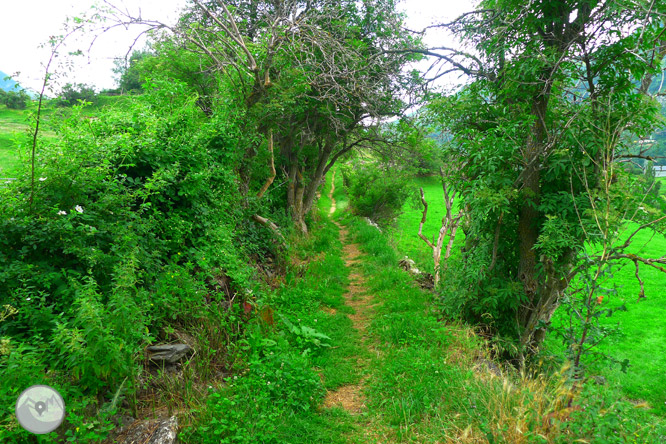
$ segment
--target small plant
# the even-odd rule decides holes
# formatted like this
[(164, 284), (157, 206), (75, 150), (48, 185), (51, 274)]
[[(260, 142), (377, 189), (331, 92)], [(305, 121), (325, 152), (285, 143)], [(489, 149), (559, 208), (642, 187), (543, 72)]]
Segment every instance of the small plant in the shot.
[(226, 379), (228, 387), (219, 391), (213, 391), (209, 396), (204, 410), (199, 413), (198, 426), (187, 429), (183, 435), (187, 442), (216, 443), (279, 443), (276, 433), (281, 418), (300, 412), (311, 411), (324, 393), (318, 375), (311, 370), (309, 360), (305, 356), (288, 351), (287, 344), (258, 338), (251, 341), (256, 344), (248, 369), (245, 374)]
[(287, 327), (289, 332), (294, 335), (297, 348), (303, 351), (304, 356), (322, 348), (330, 347), (329, 341), (332, 339), (328, 336), (319, 332), (312, 328), (305, 325), (295, 325), (284, 316), (280, 316), (280, 318)]

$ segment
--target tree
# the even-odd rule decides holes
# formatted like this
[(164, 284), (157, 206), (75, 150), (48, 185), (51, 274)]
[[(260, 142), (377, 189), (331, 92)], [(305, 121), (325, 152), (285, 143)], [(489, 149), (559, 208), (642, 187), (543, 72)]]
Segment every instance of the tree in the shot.
[[(451, 30), (472, 49), (435, 48), (418, 51), (446, 62), (451, 70), (465, 73), (471, 81), (455, 95), (441, 98), (430, 106), (432, 121), (454, 135), (446, 150), (466, 161), (453, 182), (468, 213), (462, 225), (466, 235), (462, 280), (468, 300), (451, 302), (473, 319), (489, 321), (495, 331), (517, 339), (519, 352), (534, 352), (542, 341), (552, 315), (574, 277), (600, 264), (623, 258), (625, 244), (612, 244), (625, 219), (633, 214), (642, 227), (661, 227), (647, 219), (656, 213), (635, 213), (641, 202), (640, 194), (615, 164), (633, 140), (647, 138), (657, 127), (659, 108), (647, 90), (666, 53), (664, 34), (664, 4), (639, 0), (614, 1), (580, 0), (556, 1), (482, 0), (479, 9), (443, 26)], [(586, 248), (599, 248), (600, 254), (586, 254)], [(644, 259), (649, 267), (665, 261)], [(596, 284), (589, 287), (591, 298)]]
[(5, 92), (2, 96), (3, 103), (10, 109), (25, 109), (30, 98), (27, 93), (23, 89), (18, 91), (11, 91)]
[[(283, 1), (273, 0), (257, 2), (239, 1), (229, 2), (194, 0), (192, 7), (184, 14), (178, 26), (170, 28), (173, 38), (190, 52), (206, 57), (215, 72), (222, 74), (234, 85), (234, 94), (246, 107), (248, 124), (266, 140), (272, 131), (276, 151), (274, 161), (287, 183), (286, 196), (287, 211), (298, 229), (306, 233), (305, 215), (311, 210), (324, 176), (342, 155), (376, 139), (369, 127), (384, 118), (401, 114), (405, 106), (399, 98), (414, 77), (402, 72), (406, 63), (416, 57), (412, 54), (388, 51), (414, 46), (414, 41), (401, 31), (401, 19), (392, 0), (377, 0), (360, 3), (351, 0)], [(255, 142), (244, 147), (246, 163), (241, 172), (241, 192), (249, 196), (253, 174), (250, 165), (262, 144)], [(119, 20), (164, 28), (163, 24), (127, 17), (118, 9)]]
[(444, 246), (444, 239), (448, 236), (444, 258), (445, 263), (444, 268), (446, 269), (448, 259), (449, 259), (453, 245), (455, 241), (456, 233), (463, 215), (463, 209), (459, 209), (455, 215), (453, 211), (453, 207), (455, 200), (455, 191), (450, 193), (447, 187), (447, 176), (443, 168), (440, 168), (440, 174), (442, 181), (443, 195), (446, 212), (442, 220), (436, 243), (432, 241), (422, 233), (423, 227), (426, 222), (428, 207), (423, 188), (420, 188), (420, 192), (421, 202), (424, 208), (422, 218), (419, 226), (418, 235), (431, 249), (433, 253), (434, 279), (434, 286), (437, 287), (440, 281), (440, 268), (442, 250)]
[(62, 89), (58, 98), (58, 102), (59, 106), (74, 106), (81, 102), (96, 103), (98, 99), (94, 87), (84, 84), (74, 83), (76, 84), (67, 83)]
[(115, 60), (113, 72), (118, 76), (116, 80), (121, 94), (136, 92), (142, 92), (145, 79), (145, 74), (142, 68), (143, 62), (153, 56), (152, 52), (148, 50), (140, 50), (138, 51), (133, 51), (129, 58)]

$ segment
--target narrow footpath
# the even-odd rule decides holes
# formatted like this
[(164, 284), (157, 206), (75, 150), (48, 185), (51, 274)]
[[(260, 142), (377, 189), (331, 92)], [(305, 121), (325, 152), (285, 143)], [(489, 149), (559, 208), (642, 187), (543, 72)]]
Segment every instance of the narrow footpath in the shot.
[[(345, 305), (354, 310), (347, 315), (351, 321), (353, 327), (358, 333), (359, 348), (369, 352), (361, 356), (353, 357), (356, 361), (355, 368), (359, 378), (359, 383), (345, 385), (327, 393), (323, 404), (323, 408), (341, 407), (358, 420), (359, 431), (361, 436), (349, 437), (351, 442), (382, 442), (378, 437), (382, 434), (377, 432), (377, 427), (371, 425), (369, 418), (363, 417), (367, 410), (364, 392), (366, 383), (370, 377), (371, 367), (371, 361), (370, 356), (379, 356), (379, 349), (368, 332), (368, 328), (375, 313), (375, 306), (376, 302), (368, 288), (366, 278), (361, 268), (363, 254), (358, 244), (351, 241), (351, 237), (348, 229), (337, 221), (332, 220), (339, 230), (339, 239), (343, 246), (343, 258), (345, 265), (349, 272), (349, 285), (344, 295)], [(336, 201), (333, 196), (335, 189), (335, 170), (329, 195), (332, 204), (328, 214), (331, 219), (337, 209)]]
[[(340, 241), (343, 245), (343, 258), (346, 266), (349, 270), (349, 285), (345, 296), (345, 304), (353, 309), (354, 313), (348, 315), (352, 322), (353, 328), (359, 332), (362, 347), (367, 348), (368, 344), (367, 328), (372, 311), (372, 297), (367, 290), (365, 278), (360, 269), (360, 258), (362, 254), (358, 245), (349, 241), (349, 231), (338, 222), (334, 221), (339, 230)], [(340, 406), (351, 414), (360, 414), (365, 408), (365, 401), (362, 392), (364, 383), (367, 379), (367, 370), (368, 364), (367, 360), (358, 358), (356, 368), (361, 376), (359, 384), (347, 385), (327, 393), (324, 403), (324, 407)], [(333, 196), (335, 189), (335, 173), (334, 171), (329, 196), (332, 203), (329, 215), (333, 215), (337, 208), (336, 202)]]

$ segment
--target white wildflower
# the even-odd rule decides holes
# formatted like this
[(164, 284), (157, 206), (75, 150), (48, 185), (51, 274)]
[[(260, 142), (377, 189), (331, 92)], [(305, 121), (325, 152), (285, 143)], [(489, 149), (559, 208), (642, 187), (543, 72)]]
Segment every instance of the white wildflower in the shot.
[(32, 298), (28, 297), (27, 296), (26, 301), (30, 301), (31, 299)]
[(83, 213), (84, 212), (83, 208), (79, 205), (78, 204), (75, 208), (76, 211), (80, 213)]
[(67, 215), (67, 212), (62, 210), (60, 212), (59, 210), (57, 214), (60, 215)]
[(47, 178), (45, 177), (40, 177), (39, 180), (41, 182), (45, 181)]

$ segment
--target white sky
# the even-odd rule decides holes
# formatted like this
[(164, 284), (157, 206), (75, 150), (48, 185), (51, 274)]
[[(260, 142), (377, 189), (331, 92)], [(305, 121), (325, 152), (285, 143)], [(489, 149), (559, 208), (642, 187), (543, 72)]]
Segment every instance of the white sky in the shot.
[[(36, 90), (40, 90), (44, 72), (44, 66), (48, 60), (50, 51), (38, 47), (47, 41), (51, 35), (61, 35), (65, 18), (90, 12), (95, 0), (0, 0), (0, 70), (10, 75), (19, 72), (18, 80), (23, 86)], [(112, 70), (114, 58), (124, 57), (139, 31), (135, 29), (118, 29), (99, 38), (88, 56), (86, 43), (74, 43), (67, 46), (67, 51), (82, 49), (87, 55), (76, 57), (73, 70), (57, 69), (57, 83), (77, 82), (95, 85), (99, 89), (115, 87)], [(473, 0), (403, 0), (399, 7), (409, 15), (407, 25), (413, 29), (420, 29), (430, 24), (450, 20), (471, 9)], [(111, 0), (116, 5), (123, 5), (133, 12), (141, 11), (143, 17), (173, 23), (177, 19), (179, 10), (186, 4), (186, 0)]]

